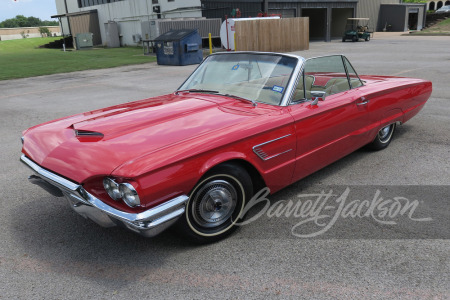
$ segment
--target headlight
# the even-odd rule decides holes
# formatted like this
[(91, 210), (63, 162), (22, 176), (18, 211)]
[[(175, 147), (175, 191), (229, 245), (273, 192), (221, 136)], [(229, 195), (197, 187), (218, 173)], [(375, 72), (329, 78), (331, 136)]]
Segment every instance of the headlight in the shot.
[(140, 205), (140, 199), (135, 189), (131, 184), (127, 183), (120, 183), (119, 188), (120, 192), (124, 201), (128, 206), (133, 207)]
[(114, 200), (120, 200), (122, 197), (121, 193), (119, 189), (119, 185), (113, 180), (109, 178), (104, 178), (103, 183), (103, 185), (109, 196)]

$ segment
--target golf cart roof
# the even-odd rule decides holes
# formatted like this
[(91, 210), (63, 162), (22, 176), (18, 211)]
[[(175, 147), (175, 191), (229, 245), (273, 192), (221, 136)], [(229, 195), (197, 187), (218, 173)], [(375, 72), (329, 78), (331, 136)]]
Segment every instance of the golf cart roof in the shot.
[(349, 18), (346, 20), (370, 20), (370, 18)]

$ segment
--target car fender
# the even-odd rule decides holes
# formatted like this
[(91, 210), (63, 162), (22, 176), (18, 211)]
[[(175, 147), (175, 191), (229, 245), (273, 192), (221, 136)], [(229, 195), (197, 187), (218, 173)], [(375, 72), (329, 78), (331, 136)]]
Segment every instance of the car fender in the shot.
[(216, 166), (222, 163), (233, 160), (237, 159), (242, 160), (244, 160), (250, 163), (248, 160), (247, 156), (243, 153), (242, 152), (230, 151), (231, 152), (227, 152), (219, 153), (205, 161), (200, 169), (200, 172), (201, 176), (202, 176), (211, 169)]
[(401, 108), (394, 108), (396, 109), (392, 109), (384, 113), (380, 123), (381, 127), (379, 128), (386, 126), (395, 122), (399, 122), (403, 123), (403, 120), (404, 114)]

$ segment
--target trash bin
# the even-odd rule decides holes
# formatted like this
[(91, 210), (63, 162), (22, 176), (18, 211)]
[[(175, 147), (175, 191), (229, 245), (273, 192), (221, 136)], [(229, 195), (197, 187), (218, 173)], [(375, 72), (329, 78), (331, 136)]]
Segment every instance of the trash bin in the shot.
[(197, 64), (201, 62), (203, 58), (202, 48), (201, 50), (202, 40), (197, 29), (183, 29), (179, 30), (171, 30), (161, 35), (155, 39), (157, 62), (160, 65), (184, 65)]

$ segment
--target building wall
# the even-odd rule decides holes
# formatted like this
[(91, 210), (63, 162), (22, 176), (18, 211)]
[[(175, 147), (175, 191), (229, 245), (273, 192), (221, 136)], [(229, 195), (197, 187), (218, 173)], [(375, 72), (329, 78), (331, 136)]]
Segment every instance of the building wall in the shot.
[[(93, 44), (94, 46), (102, 44), (102, 41), (99, 26), (99, 21), (97, 13), (88, 13), (74, 16), (70, 16), (69, 20), (72, 34), (75, 39), (76, 34), (89, 32), (93, 34)], [(74, 45), (78, 45), (77, 44), (74, 39)]]
[[(357, 6), (358, 0), (287, 0), (268, 0), (268, 14), (281, 14), (284, 18), (289, 17), (310, 17), (310, 38), (315, 39), (329, 41), (333, 35), (337, 35), (338, 28), (343, 27), (342, 22), (343, 18), (354, 16)], [(264, 8), (264, 0), (230, 0), (226, 1), (220, 0), (201, 0), (203, 17), (212, 18), (220, 18), (224, 19), (226, 15), (230, 16), (232, 10), (238, 8), (242, 13), (242, 17), (256, 16), (259, 12), (263, 12)], [(340, 13), (344, 13), (343, 17)]]
[(310, 40), (322, 40), (329, 41), (333, 38), (338, 37), (342, 37), (343, 30), (346, 24), (342, 25), (342, 20), (348, 17), (353, 17), (357, 7), (357, 0), (333, 1), (285, 1), (269, 1), (269, 11), (276, 8), (283, 9), (293, 8), (296, 12), (296, 17), (304, 17), (308, 16), (310, 19)]
[(354, 12), (352, 8), (334, 8), (332, 11), (332, 16), (331, 37), (334, 38), (341, 38), (344, 34), (346, 27), (347, 19), (353, 17)]
[[(176, 0), (172, 1), (164, 0), (159, 0), (154, 4), (155, 0), (126, 0), (103, 4), (83, 7), (79, 7), (79, 0), (66, 0), (67, 4), (67, 12), (65, 8), (64, 0), (55, 0), (58, 14), (72, 13), (97, 9), (98, 15), (100, 32), (103, 45), (106, 41), (105, 25), (109, 21), (114, 21), (118, 23), (120, 37), (122, 45), (138, 45), (133, 41), (132, 34), (141, 34), (141, 22), (159, 18), (157, 13), (153, 12), (153, 7), (159, 6), (161, 11), (160, 18), (167, 18), (194, 17), (201, 17), (200, 0)], [(63, 17), (63, 28), (66, 35), (69, 31), (69, 27), (65, 17)]]
[(426, 21), (426, 12), (427, 14), (426, 6), (419, 7), (421, 6), (419, 4), (418, 6), (419, 10), (418, 17), (418, 26), (417, 30), (421, 30), (425, 27)]
[(380, 30), (380, 25), (382, 22), (378, 20), (379, 16), (380, 8), (381, 4), (398, 4), (402, 2), (399, 0), (359, 0), (357, 8), (356, 17), (361, 18), (370, 18), (369, 25), (369, 29), (372, 31), (380, 31), (384, 27), (384, 23)]
[(383, 28), (387, 24), (390, 28), (391, 31), (396, 31), (398, 32), (407, 31), (409, 26), (409, 18), (411, 12), (417, 13), (417, 30), (421, 30), (424, 25), (426, 10), (425, 12), (426, 6), (425, 4), (411, 4), (407, 3), (395, 5), (392, 4), (388, 5), (381, 5), (379, 23)]
[(202, 15), (207, 18), (220, 18), (225, 19), (225, 16), (232, 17), (232, 10), (238, 8), (241, 13), (241, 17), (256, 17), (259, 13), (263, 11), (262, 0), (232, 1), (205, 1), (201, 0), (202, 11)]
[(387, 5), (381, 7), (380, 12), (379, 28), (383, 28), (387, 26), (391, 28), (387, 30), (398, 31), (404, 31), (405, 22), (406, 14), (407, 10), (405, 6), (397, 5)]

